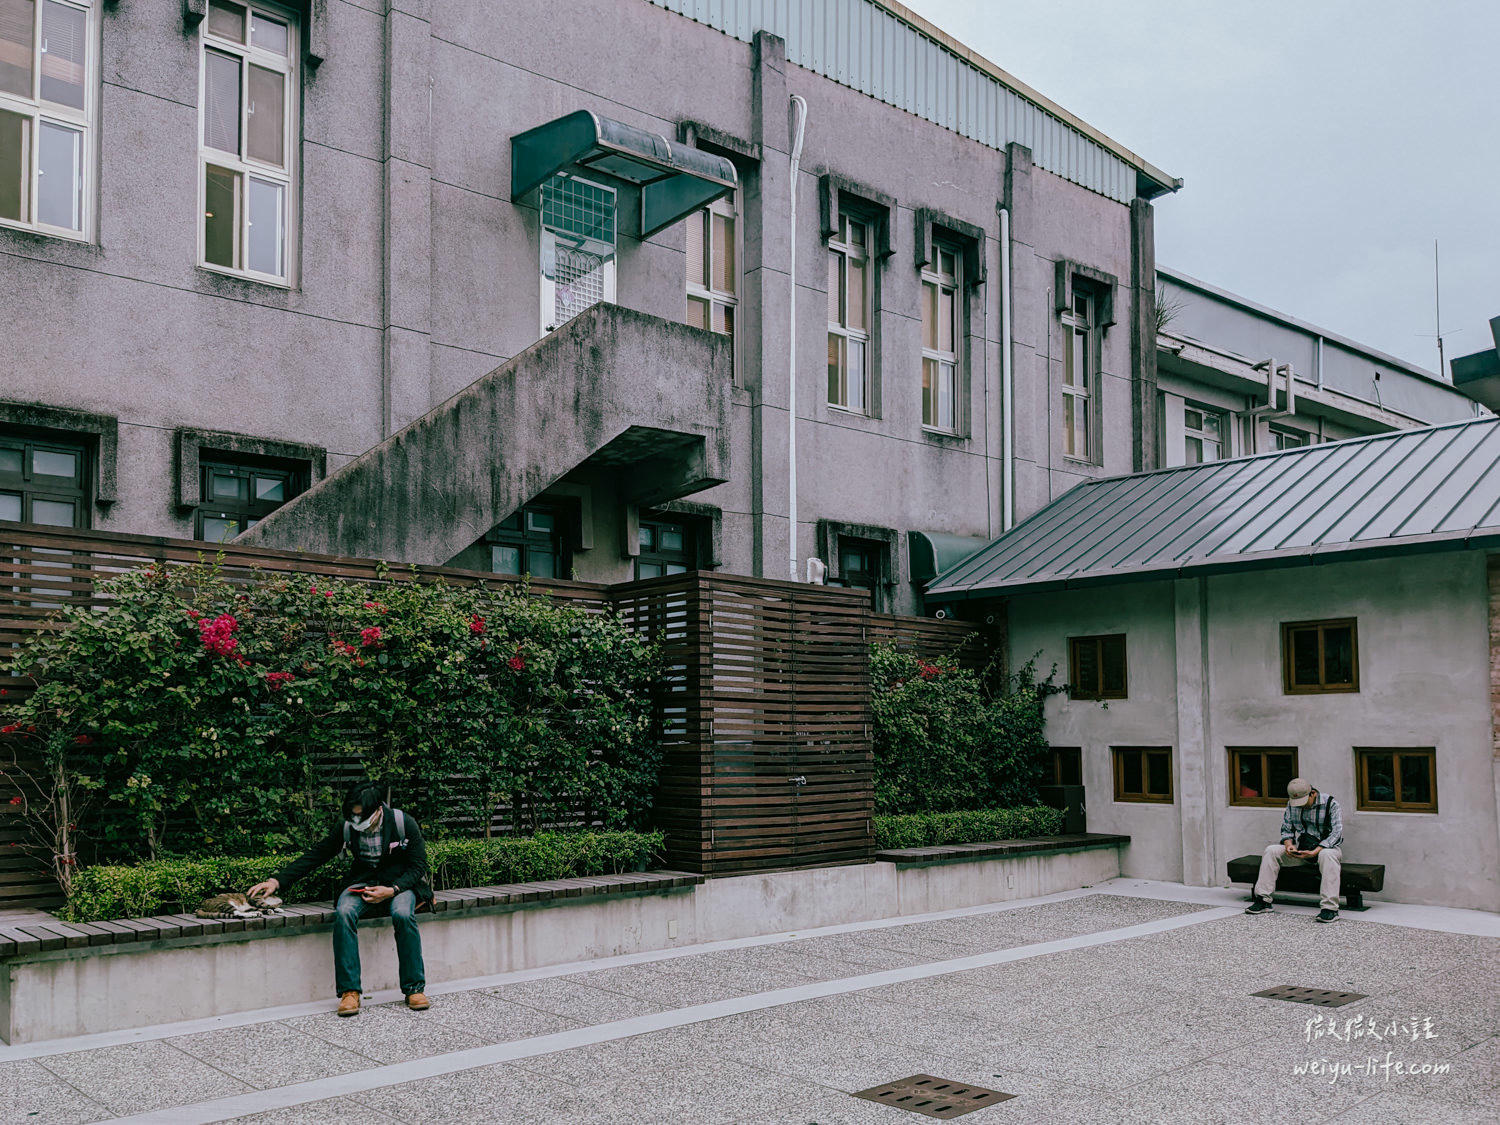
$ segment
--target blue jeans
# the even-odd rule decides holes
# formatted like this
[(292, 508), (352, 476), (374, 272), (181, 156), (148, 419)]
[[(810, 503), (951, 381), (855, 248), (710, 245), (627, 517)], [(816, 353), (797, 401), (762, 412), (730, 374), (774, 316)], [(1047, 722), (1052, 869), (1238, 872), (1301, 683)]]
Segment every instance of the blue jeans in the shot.
[(368, 904), (357, 892), (345, 891), (338, 897), (333, 939), (337, 994), (361, 990), (361, 971), (357, 928), (360, 917), (378, 917), (388, 914), (392, 918), (398, 957), (400, 986), (404, 995), (425, 991), (425, 973), (415, 912), (417, 900), (414, 890), (406, 890), (379, 904)]

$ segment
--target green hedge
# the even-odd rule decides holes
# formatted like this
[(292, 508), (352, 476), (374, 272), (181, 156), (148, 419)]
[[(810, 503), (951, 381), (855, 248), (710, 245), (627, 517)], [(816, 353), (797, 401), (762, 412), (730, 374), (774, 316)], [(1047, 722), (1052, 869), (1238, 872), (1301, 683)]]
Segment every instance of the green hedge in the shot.
[[(435, 890), (645, 870), (658, 862), (665, 842), (662, 832), (602, 831), (598, 832), (545, 832), (527, 837), (507, 837), (478, 840), (454, 839), (427, 841), (429, 866)], [(228, 888), (243, 890), (271, 875), (289, 859), (288, 855), (256, 857), (200, 857), (157, 860), (130, 866), (91, 866), (79, 871), (73, 880), (72, 893), (59, 916), (69, 921), (96, 921), (193, 911), (202, 899)], [(296, 902), (330, 898), (347, 867), (347, 860), (337, 859), (295, 886)]]
[(1060, 835), (1063, 824), (1063, 810), (1042, 806), (1016, 808), (874, 816), (874, 830), (877, 849), (912, 848)]

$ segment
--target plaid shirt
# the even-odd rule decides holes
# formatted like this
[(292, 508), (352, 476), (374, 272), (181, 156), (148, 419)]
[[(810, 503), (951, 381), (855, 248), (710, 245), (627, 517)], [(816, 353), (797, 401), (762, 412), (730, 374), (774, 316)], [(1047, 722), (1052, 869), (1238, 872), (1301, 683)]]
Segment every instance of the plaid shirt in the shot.
[[(1326, 848), (1340, 848), (1343, 841), (1341, 812), (1336, 799), (1320, 793), (1316, 802), (1310, 807), (1287, 807), (1284, 812), (1281, 833), (1282, 841), (1295, 840), (1303, 833), (1321, 837), (1319, 846)], [(1323, 836), (1325, 816), (1327, 820), (1327, 835)]]

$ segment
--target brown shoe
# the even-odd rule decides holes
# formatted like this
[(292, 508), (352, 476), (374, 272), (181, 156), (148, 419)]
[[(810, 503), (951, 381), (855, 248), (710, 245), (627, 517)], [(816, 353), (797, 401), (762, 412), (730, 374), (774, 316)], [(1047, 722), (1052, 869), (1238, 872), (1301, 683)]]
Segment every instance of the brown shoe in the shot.
[(338, 1016), (347, 1017), (356, 1015), (360, 1010), (360, 993), (356, 991), (347, 991), (341, 994), (337, 1012)]
[(430, 1002), (423, 992), (416, 992), (406, 996), (406, 1002), (409, 1009), (413, 1011), (424, 1011), (430, 1008)]

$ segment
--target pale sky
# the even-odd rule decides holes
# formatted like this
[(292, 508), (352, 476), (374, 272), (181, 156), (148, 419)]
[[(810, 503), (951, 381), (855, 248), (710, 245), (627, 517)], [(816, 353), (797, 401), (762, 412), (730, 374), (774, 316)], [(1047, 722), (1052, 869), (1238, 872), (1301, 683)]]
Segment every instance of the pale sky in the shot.
[(1500, 313), (1500, 0), (965, 0), (905, 0), (908, 7), (1185, 184), (1156, 203), (1157, 262), (1435, 371), (1433, 240), (1440, 242), (1442, 321), (1448, 359), (1492, 346), (1487, 321)]

